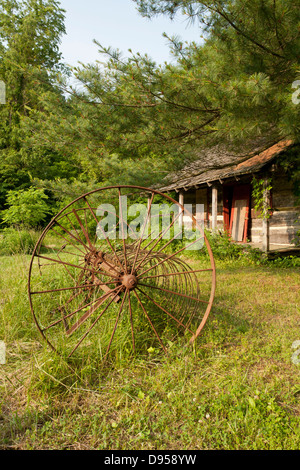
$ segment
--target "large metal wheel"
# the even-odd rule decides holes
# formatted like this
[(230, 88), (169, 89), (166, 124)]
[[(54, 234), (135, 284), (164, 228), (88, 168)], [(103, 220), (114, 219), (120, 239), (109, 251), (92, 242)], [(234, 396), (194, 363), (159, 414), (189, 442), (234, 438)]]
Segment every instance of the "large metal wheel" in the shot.
[[(198, 220), (174, 199), (157, 191), (137, 186), (112, 186), (97, 189), (76, 199), (57, 214), (44, 230), (35, 247), (29, 269), (28, 290), (31, 310), (38, 329), (51, 348), (66, 357), (97, 352), (101, 361), (109, 355), (113, 357), (127, 353), (152, 351), (156, 348), (161, 348), (166, 352), (179, 335), (185, 344), (193, 343), (204, 326), (212, 306), (215, 290), (215, 264), (210, 246)], [(199, 250), (207, 250), (209, 265), (202, 269), (195, 269), (196, 260), (194, 254)], [(182, 235), (182, 220), (189, 219), (190, 229)]]

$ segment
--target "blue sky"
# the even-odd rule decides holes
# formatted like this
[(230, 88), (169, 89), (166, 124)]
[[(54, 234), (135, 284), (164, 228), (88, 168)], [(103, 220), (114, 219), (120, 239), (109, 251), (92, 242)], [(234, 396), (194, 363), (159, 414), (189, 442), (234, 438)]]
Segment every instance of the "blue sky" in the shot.
[(62, 39), (61, 49), (65, 61), (70, 65), (76, 65), (78, 61), (85, 63), (93, 62), (97, 59), (101, 60), (97, 51), (97, 46), (93, 43), (93, 39), (98, 40), (105, 47), (110, 46), (117, 48), (127, 56), (129, 47), (135, 52), (146, 53), (158, 63), (172, 60), (166, 40), (161, 33), (166, 32), (169, 36), (178, 35), (184, 40), (199, 42), (201, 33), (197, 25), (190, 25), (182, 14), (172, 21), (165, 17), (156, 17), (151, 20), (144, 18), (137, 12), (135, 3), (130, 0), (60, 0), (61, 5), (66, 11), (66, 23), (67, 35)]

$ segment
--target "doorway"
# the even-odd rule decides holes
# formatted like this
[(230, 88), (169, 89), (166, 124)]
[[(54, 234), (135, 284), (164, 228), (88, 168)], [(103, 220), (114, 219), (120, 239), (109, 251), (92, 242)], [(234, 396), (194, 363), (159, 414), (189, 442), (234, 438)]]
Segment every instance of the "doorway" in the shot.
[(224, 228), (234, 241), (241, 242), (247, 242), (247, 237), (249, 222), (250, 191), (252, 187), (249, 185), (232, 185), (223, 187), (223, 208)]

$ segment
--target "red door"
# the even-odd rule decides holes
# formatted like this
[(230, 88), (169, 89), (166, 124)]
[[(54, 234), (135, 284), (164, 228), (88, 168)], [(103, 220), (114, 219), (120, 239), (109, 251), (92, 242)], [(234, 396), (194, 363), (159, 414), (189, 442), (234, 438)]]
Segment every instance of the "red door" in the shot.
[(241, 242), (246, 242), (247, 238), (248, 225), (249, 215), (250, 193), (250, 185), (241, 185), (239, 186), (234, 186), (233, 191), (232, 204), (230, 218), (230, 226), (229, 231), (233, 240)]

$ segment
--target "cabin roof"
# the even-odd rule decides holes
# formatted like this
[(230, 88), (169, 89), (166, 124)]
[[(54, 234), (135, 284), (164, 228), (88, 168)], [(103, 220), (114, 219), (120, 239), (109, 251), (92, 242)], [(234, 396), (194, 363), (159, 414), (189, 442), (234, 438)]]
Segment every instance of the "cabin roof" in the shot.
[(199, 154), (200, 158), (189, 164), (179, 171), (170, 174), (165, 178), (166, 184), (158, 189), (163, 192), (182, 189), (186, 190), (200, 185), (243, 175), (256, 172), (260, 170), (294, 143), (290, 140), (284, 140), (272, 144), (261, 141), (249, 148), (242, 151), (231, 151), (219, 145), (203, 151)]

